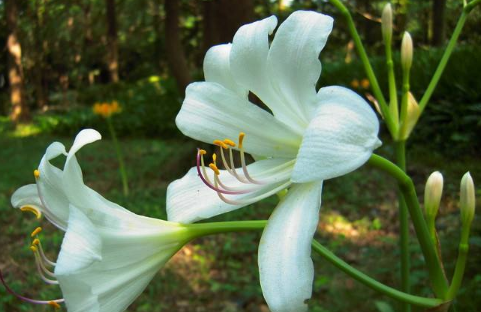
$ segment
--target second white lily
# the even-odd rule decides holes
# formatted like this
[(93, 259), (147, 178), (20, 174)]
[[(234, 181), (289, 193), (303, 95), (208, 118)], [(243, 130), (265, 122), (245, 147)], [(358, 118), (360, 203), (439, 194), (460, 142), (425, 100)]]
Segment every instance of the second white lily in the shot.
[[(179, 222), (193, 222), (231, 211), (250, 204), (290, 187), (289, 192), (274, 210), (264, 231), (259, 247), (259, 265), (262, 290), (270, 309), (275, 312), (307, 311), (306, 300), (311, 297), (314, 271), (311, 257), (311, 241), (318, 225), (322, 181), (349, 173), (364, 164), (381, 143), (378, 138), (379, 122), (374, 112), (364, 99), (348, 89), (338, 86), (322, 88), (316, 93), (316, 84), (321, 72), (321, 64), (318, 58), (332, 29), (333, 21), (331, 17), (314, 12), (300, 11), (291, 14), (279, 27), (270, 46), (269, 37), (277, 26), (277, 18), (273, 16), (241, 27), (235, 35), (232, 43), (212, 47), (207, 53), (204, 62), (205, 81), (188, 85), (184, 102), (176, 120), (178, 128), (189, 137), (219, 146), (219, 160), (215, 154), (207, 170), (205, 162), (206, 151), (198, 150), (196, 165), (183, 178), (172, 183), (168, 188), (167, 207), (169, 220)], [(272, 112), (266, 111), (248, 100), (249, 91), (255, 94)], [(244, 153), (249, 153), (259, 160), (247, 166)], [(234, 157), (238, 153), (241, 168), (236, 169)], [(219, 170), (218, 163), (222, 163), (226, 170)]]

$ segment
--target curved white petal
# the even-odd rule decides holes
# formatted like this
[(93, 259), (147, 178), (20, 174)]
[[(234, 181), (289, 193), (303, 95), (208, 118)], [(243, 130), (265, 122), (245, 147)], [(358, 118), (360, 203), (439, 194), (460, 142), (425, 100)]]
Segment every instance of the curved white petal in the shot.
[(97, 131), (93, 129), (84, 129), (78, 133), (70, 150), (69, 153), (75, 154), (78, 150), (87, 144), (92, 143), (101, 139), (101, 134)]
[(60, 252), (57, 260), (57, 264), (55, 268), (55, 274), (60, 275), (71, 274), (88, 267), (94, 263), (94, 262), (102, 260), (101, 253), (102, 243), (96, 229), (90, 220), (85, 215), (72, 205), (70, 204), (68, 226), (67, 231), (64, 237)]
[(200, 82), (190, 84), (186, 90), (186, 97), (179, 113), (176, 118), (177, 127), (186, 135), (197, 140), (210, 143), (217, 139), (221, 140), (228, 138), (236, 142), (240, 132), (245, 132), (244, 148), (246, 152), (262, 156), (295, 157), (301, 140), (300, 136), (291, 131), (282, 123), (275, 119), (272, 115), (227, 89), (216, 83)]
[(380, 146), (382, 142), (378, 139), (379, 123), (377, 117), (367, 102), (351, 90), (342, 87), (334, 86), (321, 89), (318, 94), (319, 107), (314, 117), (306, 130), (296, 162), (292, 177), (292, 181), (296, 183), (303, 183), (312, 181), (329, 179), (349, 173), (364, 164), (372, 154), (373, 150)]
[(254, 93), (270, 108), (274, 115), (278, 119), (296, 131), (301, 132), (302, 124), (306, 123), (296, 115), (293, 115), (288, 103), (283, 100), (279, 95), (277, 90), (273, 88), (270, 82), (270, 77), (267, 68), (267, 59), (269, 51), (269, 36), (274, 30), (277, 24), (277, 18), (273, 16), (242, 26), (236, 33), (234, 37), (230, 55), (230, 64), (233, 76), (236, 82)]
[(320, 194), (322, 186), (322, 182), (317, 183), (301, 184), (294, 185), (273, 212), (263, 233), (259, 246), (258, 258), (261, 284), (264, 296), (272, 312), (298, 312), (307, 311), (306, 300), (311, 299), (314, 274), (313, 263), (311, 259), (311, 242), (318, 224), (320, 204)]
[[(184, 227), (178, 224), (138, 216), (131, 214), (132, 223), (129, 228), (125, 228), (125, 223), (119, 223), (116, 215), (105, 213), (107, 221), (99, 226), (93, 223), (79, 210), (72, 209), (67, 232), (63, 242), (55, 273), (59, 281), (69, 311), (82, 312), (98, 311), (103, 312), (117, 312), (124, 311), (141, 293), (156, 273), (186, 242), (189, 238)], [(71, 263), (74, 256), (91, 260), (91, 264), (80, 267)], [(96, 250), (101, 244), (100, 253), (93, 253), (98, 257), (93, 257), (91, 253), (81, 254), (82, 250)], [(156, 227), (151, 227), (154, 222)], [(73, 249), (78, 248), (78, 253)]]
[[(220, 199), (217, 193), (203, 183), (197, 172), (197, 168), (194, 167), (182, 178), (171, 183), (168, 188), (167, 193), (167, 210), (168, 220), (178, 222), (189, 223), (208, 218), (238, 209), (246, 205), (237, 205), (229, 204)], [(259, 190), (252, 193), (237, 195), (223, 195), (228, 199), (238, 201), (247, 201), (253, 198), (269, 192), (279, 186), (287, 182), (289, 179), (292, 168), (288, 160), (280, 159), (267, 159), (255, 162), (247, 167), (250, 174), (254, 177), (259, 176), (260, 173), (270, 170), (271, 175), (263, 177), (269, 179), (271, 183), (259, 187)], [(225, 170), (220, 170), (220, 181), (229, 186), (239, 188), (246, 188), (253, 187), (238, 181)], [(208, 174), (210, 181), (214, 181), (212, 172), (208, 169)], [(276, 168), (285, 168), (281, 170), (276, 170)]]
[(321, 73), (321, 63), (318, 56), (325, 45), (333, 26), (333, 19), (329, 16), (311, 11), (296, 11), (289, 16), (279, 27), (276, 33), (270, 49), (267, 60), (267, 71), (273, 87), (283, 98), (285, 102), (290, 104), (293, 114), (303, 115), (306, 125), (311, 118), (316, 105), (316, 85)]
[(21, 187), (12, 194), (11, 201), (12, 206), (16, 208), (20, 208), (23, 206), (33, 206), (38, 209), (43, 213), (45, 210), (41, 201), (38, 194), (38, 190), (36, 184), (30, 184)]
[(213, 46), (206, 53), (203, 64), (204, 75), (207, 82), (215, 82), (236, 93), (242, 98), (246, 99), (249, 91), (245, 88), (237, 84), (232, 74), (230, 67), (230, 58), (231, 44), (223, 44), (221, 45)]

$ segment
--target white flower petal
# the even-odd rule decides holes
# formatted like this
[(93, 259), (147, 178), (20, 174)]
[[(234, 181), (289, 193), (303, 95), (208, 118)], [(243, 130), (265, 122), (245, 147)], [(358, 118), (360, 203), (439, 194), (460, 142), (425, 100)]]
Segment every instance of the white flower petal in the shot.
[(101, 254), (102, 244), (99, 234), (90, 220), (79, 210), (70, 204), (70, 209), (67, 231), (64, 237), (59, 255), (57, 260), (57, 264), (55, 268), (55, 274), (58, 275), (72, 274), (76, 272), (91, 266), (94, 262), (102, 260)]
[[(245, 206), (228, 204), (220, 199), (217, 193), (203, 183), (197, 172), (197, 168), (194, 167), (182, 178), (171, 183), (168, 188), (167, 193), (167, 210), (168, 220), (177, 222), (190, 223), (232, 211)], [(258, 191), (251, 193), (239, 195), (225, 195), (226, 198), (238, 201), (243, 200), (245, 201), (276, 188), (289, 180), (292, 165), (285, 168), (269, 178), (274, 182), (261, 187)], [(248, 166), (249, 173), (254, 177), (260, 173), (286, 164), (288, 161), (281, 159), (268, 159), (258, 161)], [(244, 187), (246, 188), (253, 187), (242, 183), (237, 180), (225, 170), (220, 170), (220, 181), (228, 186), (240, 188)], [(213, 182), (213, 173), (208, 169), (209, 180)]]
[(277, 24), (277, 18), (273, 16), (242, 26), (236, 33), (234, 37), (230, 55), (230, 64), (233, 76), (236, 82), (254, 93), (270, 108), (274, 115), (278, 119), (296, 131), (300, 131), (303, 121), (298, 119), (296, 115), (293, 115), (288, 103), (285, 102), (278, 94), (278, 90), (273, 89), (267, 68), (267, 59), (269, 51), (269, 36), (274, 30)]
[(232, 74), (230, 67), (230, 58), (231, 44), (221, 44), (223, 45), (212, 46), (207, 52), (204, 59), (203, 67), (205, 79), (208, 82), (215, 82), (236, 93), (242, 98), (246, 99), (249, 91), (245, 88), (237, 84)]
[(262, 156), (295, 157), (301, 140), (300, 136), (291, 131), (282, 123), (275, 119), (272, 115), (227, 89), (216, 83), (200, 82), (190, 84), (186, 90), (186, 97), (179, 113), (176, 118), (177, 127), (186, 135), (197, 140), (210, 143), (217, 139), (221, 140), (228, 138), (236, 142), (240, 132), (245, 132), (244, 148), (246, 152)]
[(264, 296), (272, 312), (298, 312), (307, 311), (306, 299), (311, 298), (314, 274), (313, 263), (311, 259), (311, 242), (317, 227), (319, 216), (321, 183), (300, 184), (294, 185), (273, 212), (263, 233), (259, 246), (258, 258), (261, 284)]
[(23, 206), (33, 206), (38, 209), (43, 213), (45, 209), (40, 199), (38, 194), (38, 190), (36, 184), (30, 184), (21, 187), (12, 194), (11, 201), (12, 206), (16, 208), (20, 208)]
[(329, 16), (311, 11), (296, 11), (289, 16), (279, 27), (276, 33), (270, 49), (267, 60), (267, 71), (273, 87), (284, 98), (285, 102), (290, 104), (293, 114), (302, 115), (307, 125), (311, 117), (317, 103), (316, 98), (316, 85), (321, 73), (321, 63), (318, 56), (325, 45), (333, 26), (333, 19)]
[(378, 139), (379, 123), (377, 117), (367, 102), (351, 90), (341, 87), (334, 86), (321, 89), (318, 94), (319, 106), (315, 116), (307, 128), (301, 145), (292, 177), (292, 181), (296, 183), (303, 183), (318, 180), (325, 180), (346, 174), (356, 169), (365, 163), (370, 157), (374, 149), (380, 146), (382, 142)]
[(78, 150), (87, 144), (92, 143), (101, 139), (101, 134), (97, 131), (93, 129), (84, 129), (78, 133), (70, 150), (69, 153), (75, 154)]
[[(96, 311), (103, 312), (118, 312), (123, 311), (137, 298), (160, 268), (191, 238), (182, 225), (143, 217), (131, 214), (132, 222), (127, 230), (124, 223), (119, 223), (116, 215), (101, 211), (97, 213), (105, 213), (106, 222), (99, 226), (93, 223), (77, 209), (73, 208), (68, 229), (57, 264), (56, 275), (59, 281), (69, 311), (84, 312)], [(76, 261), (75, 256), (80, 257), (82, 263), (83, 258), (91, 260), (90, 265), (77, 265), (71, 263)], [(85, 250), (97, 250), (100, 244), (100, 253), (92, 253), (97, 256), (92, 258), (91, 253), (81, 254)]]

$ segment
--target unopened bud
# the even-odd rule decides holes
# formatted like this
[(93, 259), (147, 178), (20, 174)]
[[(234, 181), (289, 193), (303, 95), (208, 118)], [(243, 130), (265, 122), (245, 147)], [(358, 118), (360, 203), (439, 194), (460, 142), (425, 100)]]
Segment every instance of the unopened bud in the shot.
[(392, 8), (390, 3), (387, 3), (383, 9), (381, 21), (383, 38), (384, 38), (385, 44), (390, 45), (391, 43), (393, 24), (392, 19), (393, 21), (392, 14)]
[(408, 92), (407, 110), (406, 119), (404, 122), (403, 127), (402, 125), (400, 135), (401, 139), (406, 140), (409, 138), (410, 134), (414, 128), (420, 116), (421, 111), (420, 110), (418, 103), (411, 92)]
[(411, 67), (412, 63), (413, 55), (413, 42), (411, 37), (409, 33), (405, 32), (402, 40), (401, 49), (401, 63), (404, 71), (409, 71)]
[(435, 170), (429, 177), (426, 183), (424, 197), (424, 203), (426, 216), (427, 216), (433, 219), (435, 218), (438, 212), (441, 200), (443, 189), (443, 177), (441, 173)]
[(463, 177), (461, 181), (460, 200), (461, 218), (462, 224), (471, 224), (474, 217), (475, 207), (475, 192), (474, 183), (472, 177), (468, 171)]

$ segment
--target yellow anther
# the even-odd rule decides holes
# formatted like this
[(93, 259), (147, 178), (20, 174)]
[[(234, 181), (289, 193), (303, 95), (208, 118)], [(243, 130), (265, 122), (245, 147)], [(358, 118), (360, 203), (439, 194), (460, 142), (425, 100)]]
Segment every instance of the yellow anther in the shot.
[(215, 140), (214, 139), (213, 144), (221, 147), (225, 149), (229, 148), (228, 147), (223, 141), (219, 140)]
[(205, 155), (207, 152), (205, 150), (201, 149), (199, 151), (200, 155)]
[(229, 139), (225, 139), (223, 142), (228, 145), (232, 147), (235, 147), (236, 145), (233, 141)]
[(34, 172), (34, 177), (38, 179), (40, 175), (40, 171), (36, 169), (37, 170), (34, 170), (33, 174)]
[(217, 155), (214, 153), (212, 156), (213, 163), (215, 166), (216, 163)]
[(243, 140), (245, 136), (245, 133), (243, 132), (242, 131), (239, 135), (239, 140), (238, 147), (241, 149), (243, 145)]
[(38, 248), (37, 250), (37, 247), (32, 245), (31, 247), (30, 245), (30, 250), (33, 252), (37, 252)]
[(216, 175), (219, 175), (220, 173), (220, 172), (216, 165), (212, 163), (208, 165), (210, 166), (209, 167), (213, 170)]
[(48, 304), (56, 309), (60, 309), (61, 307), (57, 302), (53, 301), (49, 301)]
[(41, 227), (37, 227), (31, 234), (31, 237), (34, 237), (39, 234), (42, 230), (42, 229)]
[(37, 238), (33, 240), (32, 245), (32, 246), (36, 246), (40, 244), (40, 240)]
[(23, 206), (19, 209), (23, 212), (25, 212), (27, 211), (32, 213), (35, 214), (36, 218), (39, 219), (40, 219), (42, 215), (40, 210), (31, 206)]

